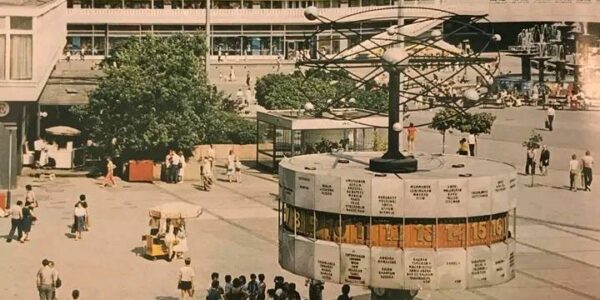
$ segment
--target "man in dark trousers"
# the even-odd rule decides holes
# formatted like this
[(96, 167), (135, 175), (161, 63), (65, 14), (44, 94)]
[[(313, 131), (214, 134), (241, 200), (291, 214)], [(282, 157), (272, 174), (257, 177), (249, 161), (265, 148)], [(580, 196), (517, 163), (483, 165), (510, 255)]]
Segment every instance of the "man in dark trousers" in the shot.
[(540, 170), (541, 174), (545, 176), (547, 175), (550, 157), (550, 153), (546, 145), (543, 145), (542, 150), (540, 154), (540, 161), (539, 159), (540, 166)]
[(585, 191), (591, 191), (590, 186), (592, 182), (592, 167), (594, 163), (594, 160), (592, 156), (591, 157), (591, 153), (589, 150), (585, 152), (585, 156), (583, 156), (582, 161), (583, 180), (584, 184)]
[(526, 170), (526, 175), (529, 175), (531, 170), (531, 174), (535, 175), (535, 164), (536, 150), (532, 148), (533, 149), (528, 149), (527, 154), (525, 172)]
[(555, 109), (551, 106), (549, 106), (547, 110), (547, 122), (546, 126), (549, 131), (553, 131), (553, 123), (555, 116)]
[(18, 239), (22, 244), (23, 242), (22, 240), (21, 242), (22, 234), (22, 226), (23, 212), (22, 214), (23, 206), (23, 202), (19, 200), (16, 204), (15, 206), (11, 207), (8, 213), (9, 216), (10, 214), (11, 220), (11, 228), (7, 238), (7, 242), (11, 242), (15, 231), (16, 229), (18, 234)]

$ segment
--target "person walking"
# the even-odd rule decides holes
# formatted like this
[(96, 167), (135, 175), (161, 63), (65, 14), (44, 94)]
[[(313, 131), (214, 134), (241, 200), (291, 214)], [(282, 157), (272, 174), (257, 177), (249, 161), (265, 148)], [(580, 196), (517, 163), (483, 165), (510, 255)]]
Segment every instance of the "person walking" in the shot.
[(594, 160), (589, 150), (588, 149), (582, 159), (582, 168), (583, 176), (584, 190), (587, 191), (591, 191), (590, 187), (592, 183), (592, 169), (594, 162)]
[(33, 209), (32, 204), (27, 204), (23, 207), (22, 212), (22, 217), (21, 224), (23, 235), (21, 239), (20, 237), (20, 242), (23, 243), (30, 240), (29, 238), (29, 234), (31, 230), (32, 224), (36, 217), (33, 212)]
[(556, 113), (554, 108), (551, 106), (549, 106), (547, 110), (547, 120), (546, 127), (549, 131), (553, 131), (553, 123), (555, 116)]
[(47, 258), (42, 261), (42, 267), (38, 271), (36, 277), (36, 283), (39, 294), (40, 300), (53, 300), (55, 290), (55, 286), (57, 278), (55, 271), (49, 266), (50, 262)]
[(469, 151), (470, 155), (471, 156), (475, 156), (476, 146), (476, 136), (474, 133), (470, 133), (468, 136)]
[(468, 150), (469, 150), (468, 146), (467, 141), (465, 138), (462, 138), (459, 142), (459, 148), (457, 152), (460, 155), (464, 156), (468, 156), (469, 152)]
[(187, 299), (189, 295), (191, 299), (194, 295), (194, 286), (193, 282), (195, 275), (194, 269), (190, 266), (191, 264), (191, 258), (187, 257), (184, 261), (186, 266), (181, 267), (179, 271), (178, 278), (178, 288), (181, 292), (181, 300)]
[(408, 152), (412, 152), (411, 153), (415, 151), (415, 143), (417, 131), (417, 129), (412, 122), (409, 125), (408, 129), (407, 127), (407, 138), (408, 148)]
[(576, 185), (576, 181), (579, 176), (580, 172), (580, 164), (575, 154), (572, 154), (571, 159), (569, 163), (569, 168), (570, 186), (570, 190), (574, 192), (578, 191), (577, 190)]
[(541, 153), (540, 152), (539, 168), (542, 175), (545, 176), (547, 175), (550, 158), (550, 153), (546, 145), (543, 145)]
[(62, 282), (60, 278), (57, 270), (56, 270), (54, 261), (49, 261), (49, 263), (48, 265), (51, 270), (53, 275), (55, 279), (54, 290), (52, 293), (52, 299), (55, 300), (56, 300), (56, 289), (60, 288), (62, 286)]
[(324, 285), (322, 281), (315, 279), (308, 279), (306, 283), (309, 287), (309, 300), (322, 300), (322, 292), (324, 288)]
[(86, 212), (84, 223), (84, 229), (85, 231), (89, 231), (90, 225), (89, 215), (88, 208), (88, 204), (86, 200), (86, 196), (85, 194), (81, 194), (79, 197), (79, 202), (77, 203), (80, 203), (82, 208), (83, 208), (87, 211)]
[(26, 190), (25, 201), (25, 205), (27, 206), (31, 206), (34, 208), (39, 206), (37, 201), (36, 196), (32, 189), (32, 186), (28, 184), (28, 185), (25, 186)]
[(337, 300), (352, 300), (352, 297), (349, 296), (350, 290), (350, 286), (346, 284), (344, 284), (341, 289), (342, 294), (339, 296), (338, 296)]
[(117, 186), (114, 176), (114, 170), (116, 166), (115, 166), (110, 157), (109, 156), (106, 160), (107, 164), (106, 167), (107, 169), (103, 184), (103, 188), (109, 185), (110, 184), (112, 188)]
[(251, 86), (251, 75), (249, 70), (248, 69), (246, 76), (246, 86), (249, 87)]
[(75, 239), (76, 241), (82, 239), (82, 232), (84, 231), (85, 227), (85, 218), (87, 214), (87, 212), (80, 202), (78, 202), (75, 206), (74, 212), (75, 222)]
[(233, 182), (235, 175), (235, 165), (236, 159), (233, 148), (229, 152), (227, 159), (227, 173), (228, 179), (230, 183)]
[(11, 220), (11, 228), (7, 237), (7, 242), (9, 243), (11, 242), (15, 232), (15, 230), (17, 230), (18, 236), (18, 240), (21, 241), (22, 237), (22, 223), (23, 215), (22, 208), (23, 202), (19, 200), (14, 207), (11, 207), (8, 213), (9, 216), (10, 214)]
[(529, 175), (530, 173), (533, 175), (535, 175), (535, 160), (537, 152), (536, 149), (532, 148), (531, 148), (527, 150), (526, 159), (526, 168), (525, 166), (526, 175)]
[(242, 179), (241, 174), (242, 164), (238, 157), (236, 155), (235, 160), (235, 181), (238, 183), (242, 183)]

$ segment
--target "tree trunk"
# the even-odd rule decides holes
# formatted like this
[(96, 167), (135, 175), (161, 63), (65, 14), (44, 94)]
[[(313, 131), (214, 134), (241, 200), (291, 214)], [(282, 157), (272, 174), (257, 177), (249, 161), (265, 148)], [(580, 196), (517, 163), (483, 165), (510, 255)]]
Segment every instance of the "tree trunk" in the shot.
[(446, 141), (445, 135), (446, 131), (443, 131), (443, 139), (442, 150), (442, 154), (446, 153), (445, 152), (445, 139)]

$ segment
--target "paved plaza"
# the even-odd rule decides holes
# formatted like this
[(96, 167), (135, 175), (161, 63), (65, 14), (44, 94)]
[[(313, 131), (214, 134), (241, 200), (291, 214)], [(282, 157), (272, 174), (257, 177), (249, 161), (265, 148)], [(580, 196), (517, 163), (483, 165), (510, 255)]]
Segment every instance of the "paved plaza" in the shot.
[[(211, 192), (200, 191), (195, 182), (185, 182), (177, 185), (121, 182), (118, 188), (102, 188), (96, 179), (76, 177), (46, 181), (25, 177), (19, 179), (19, 188), (13, 199), (23, 199), (24, 185), (30, 182), (38, 195), (40, 206), (36, 211), (39, 219), (33, 227), (31, 241), (24, 244), (0, 242), (0, 263), (4, 274), (0, 283), (1, 299), (36, 299), (35, 274), (43, 258), (54, 260), (64, 285), (58, 291), (58, 299), (67, 299), (72, 289), (80, 289), (85, 299), (177, 299), (176, 276), (182, 261), (152, 261), (142, 257), (142, 235), (148, 232), (148, 208), (168, 201), (183, 201), (200, 205), (206, 209), (200, 219), (188, 223), (190, 256), (197, 275), (197, 299), (203, 299), (213, 271), (236, 276), (253, 273), (265, 273), (269, 289), (274, 275), (284, 275), (287, 281), (296, 282), (303, 297), (308, 297), (304, 280), (281, 269), (277, 261), (277, 181), (274, 175), (248, 168), (244, 170), (243, 183), (239, 184), (219, 180)], [(600, 299), (600, 223), (597, 218), (600, 207), (598, 183), (593, 183), (591, 192), (572, 192), (568, 190), (568, 156), (572, 153), (582, 154), (587, 148), (594, 154), (600, 153), (600, 142), (594, 138), (600, 131), (600, 126), (592, 121), (599, 116), (598, 112), (558, 111), (554, 132), (541, 131), (551, 151), (551, 169), (548, 176), (535, 176), (536, 186), (529, 187), (530, 177), (519, 176), (517, 277), (509, 283), (493, 287), (460, 291), (420, 292), (417, 299)], [(491, 111), (498, 116), (491, 135), (480, 137), (478, 152), (481, 157), (497, 159), (516, 165), (522, 173), (525, 160), (525, 151), (521, 144), (532, 128), (542, 127), (545, 114), (543, 110), (526, 107)], [(88, 197), (91, 228), (79, 242), (69, 237), (73, 206), (82, 192)], [(441, 135), (423, 127), (417, 136), (417, 151), (441, 152)], [(447, 153), (455, 153), (460, 133), (450, 133), (447, 138)], [(335, 299), (339, 293), (340, 285), (327, 284), (324, 292), (325, 300)], [(423, 112), (409, 117), (416, 122), (430, 118), (432, 112)], [(354, 286), (352, 294), (367, 299), (368, 290)], [(0, 224), (3, 236), (8, 232), (10, 219), (2, 218)]]

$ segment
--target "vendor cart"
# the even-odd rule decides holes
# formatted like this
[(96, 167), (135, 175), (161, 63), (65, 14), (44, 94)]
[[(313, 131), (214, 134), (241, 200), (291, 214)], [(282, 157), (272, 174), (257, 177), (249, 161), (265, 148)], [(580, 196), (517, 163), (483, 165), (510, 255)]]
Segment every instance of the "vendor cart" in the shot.
[(197, 219), (202, 213), (202, 207), (182, 202), (170, 202), (154, 207), (149, 210), (150, 222), (151, 229), (149, 234), (141, 236), (144, 243), (144, 255), (149, 258), (155, 260), (159, 257), (168, 257), (169, 252), (168, 247), (168, 242), (165, 238), (170, 226), (184, 226), (186, 219)]

